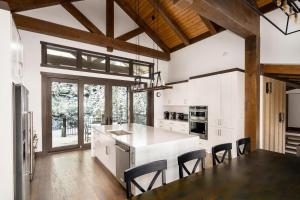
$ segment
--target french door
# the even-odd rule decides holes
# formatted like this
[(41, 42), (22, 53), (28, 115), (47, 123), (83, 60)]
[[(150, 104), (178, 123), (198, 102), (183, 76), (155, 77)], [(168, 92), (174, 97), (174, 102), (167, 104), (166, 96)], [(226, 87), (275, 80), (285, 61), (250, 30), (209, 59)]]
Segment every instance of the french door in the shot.
[(44, 98), (46, 104), (45, 108), (46, 112), (45, 118), (46, 134), (43, 138), (43, 149), (45, 148), (47, 152), (59, 151), (64, 150), (82, 148), (90, 148), (91, 136), (92, 123), (100, 123), (104, 125), (129, 123), (133, 122), (137, 123), (148, 124), (147, 116), (148, 106), (148, 96), (142, 93), (132, 94), (129, 87), (134, 83), (127, 81), (100, 79), (57, 78), (51, 77), (46, 79), (46, 85), (44, 93), (46, 98)]

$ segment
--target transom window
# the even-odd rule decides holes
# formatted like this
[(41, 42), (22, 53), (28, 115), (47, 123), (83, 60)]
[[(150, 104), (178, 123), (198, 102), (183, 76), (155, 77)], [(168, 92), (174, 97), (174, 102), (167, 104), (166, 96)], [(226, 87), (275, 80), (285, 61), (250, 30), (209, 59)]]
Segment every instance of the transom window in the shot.
[(135, 77), (150, 78), (150, 75), (153, 70), (154, 63), (135, 60), (116, 56), (94, 52), (89, 51), (70, 47), (63, 46), (51, 43), (41, 42), (42, 50), (42, 61), (41, 66), (46, 67), (59, 68), (64, 69), (85, 71), (89, 72), (98, 73), (102, 73), (115, 75)]

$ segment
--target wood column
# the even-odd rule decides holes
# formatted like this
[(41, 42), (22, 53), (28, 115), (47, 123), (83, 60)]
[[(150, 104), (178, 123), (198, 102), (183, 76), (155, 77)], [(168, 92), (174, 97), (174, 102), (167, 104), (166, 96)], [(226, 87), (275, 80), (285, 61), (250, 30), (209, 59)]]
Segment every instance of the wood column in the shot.
[(251, 147), (253, 151), (259, 147), (259, 125), (260, 121), (259, 117), (260, 109), (260, 40), (259, 36), (254, 35), (245, 39), (245, 136), (251, 138)]

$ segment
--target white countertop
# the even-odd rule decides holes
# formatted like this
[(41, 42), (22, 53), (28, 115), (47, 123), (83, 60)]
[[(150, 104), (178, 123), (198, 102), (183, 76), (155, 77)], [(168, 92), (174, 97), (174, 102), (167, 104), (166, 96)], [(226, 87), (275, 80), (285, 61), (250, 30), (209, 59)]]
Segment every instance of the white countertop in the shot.
[[(91, 127), (99, 134), (104, 133), (108, 134), (116, 140), (121, 142), (132, 147), (141, 147), (151, 145), (168, 142), (187, 139), (196, 138), (197, 136), (183, 134), (169, 131), (158, 128), (151, 127), (138, 124), (134, 124), (112, 125), (105, 125), (95, 124)], [(123, 130), (127, 132), (130, 132), (132, 134), (124, 135), (116, 135), (109, 132), (109, 131), (113, 131), (111, 130)]]
[(188, 121), (182, 120), (168, 119), (157, 119), (161, 121), (174, 122), (184, 123), (188, 124), (190, 122), (187, 120)]

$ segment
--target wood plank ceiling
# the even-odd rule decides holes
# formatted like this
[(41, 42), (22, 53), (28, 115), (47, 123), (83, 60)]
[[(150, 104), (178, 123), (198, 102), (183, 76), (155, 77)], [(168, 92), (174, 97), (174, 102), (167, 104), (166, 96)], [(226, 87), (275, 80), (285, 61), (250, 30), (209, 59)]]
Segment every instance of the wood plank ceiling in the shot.
[[(137, 24), (139, 28), (131, 31), (117, 38), (114, 38), (114, 34), (106, 34), (106, 36), (117, 40), (127, 40), (144, 32), (158, 45), (163, 52), (168, 53), (173, 52), (184, 47), (215, 34), (224, 30), (223, 28), (199, 15), (193, 8), (187, 7), (182, 7), (177, 5), (171, 0), (114, 0)], [(10, 5), (12, 11), (19, 11), (48, 6), (58, 4), (62, 4), (66, 9), (69, 12), (81, 22), (85, 24), (90, 32), (99, 34), (100, 35), (105, 35), (96, 27), (72, 5), (72, 2), (77, 0), (43, 0), (38, 3), (34, 0), (27, 0), (23, 1), (15, 0), (7, 0)], [(272, 0), (257, 0), (256, 2), (259, 7), (269, 11), (272, 6)], [(109, 48), (107, 49), (111, 51), (113, 49)]]

